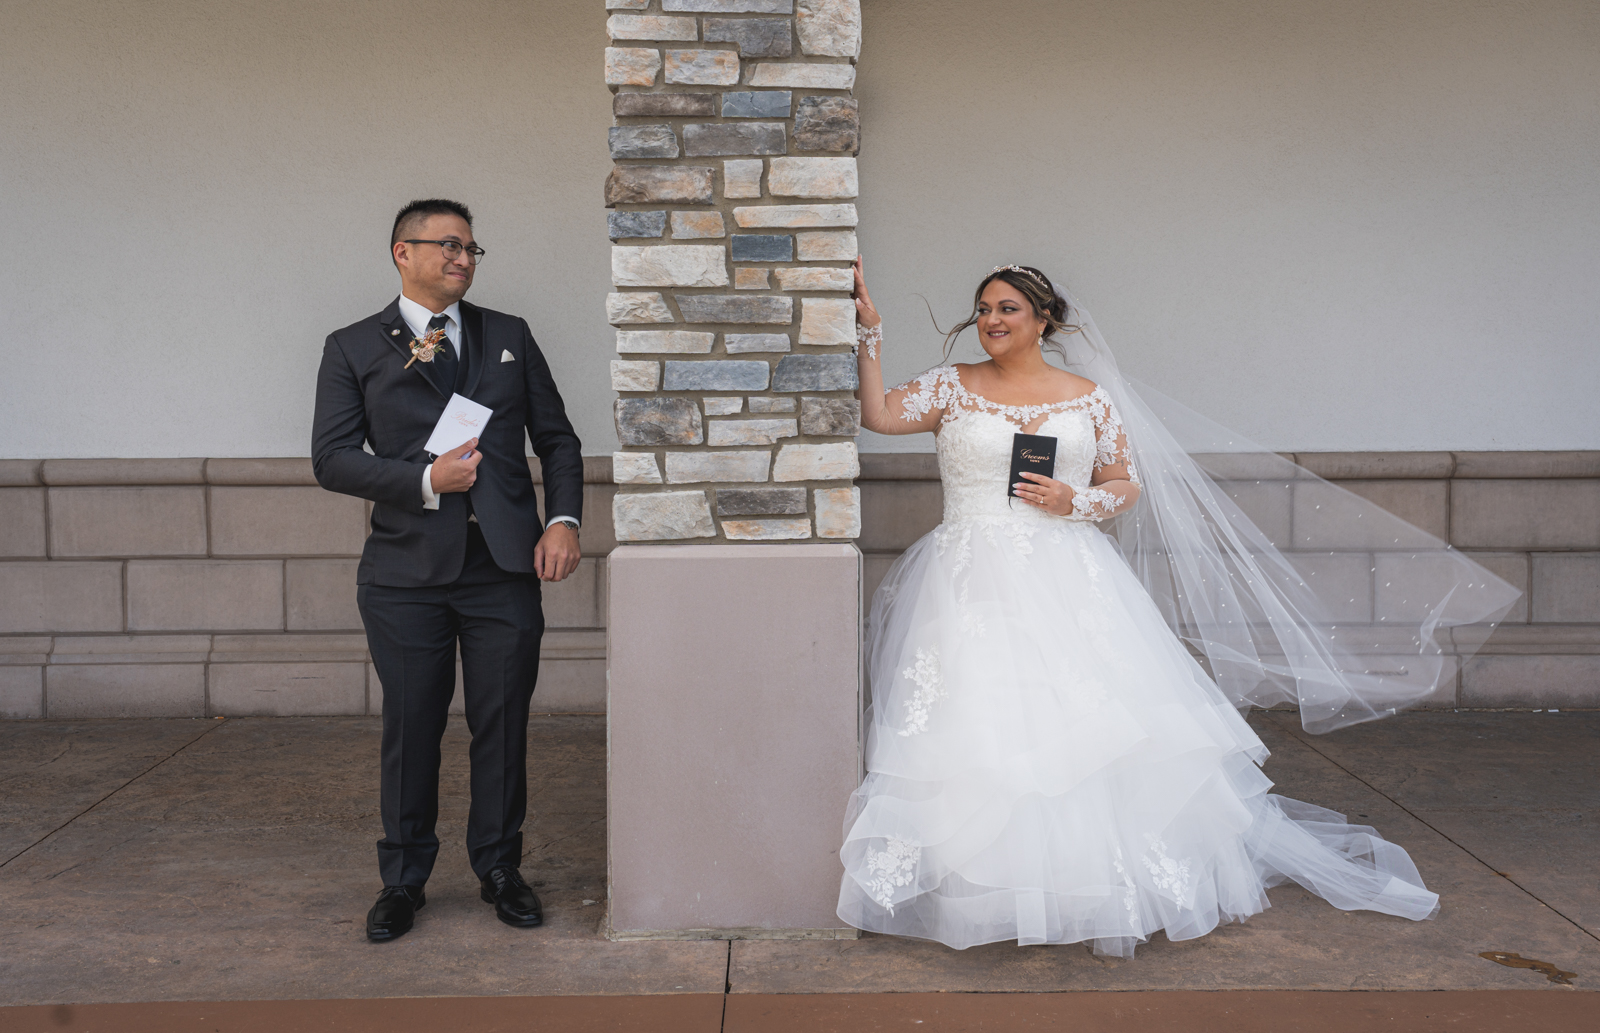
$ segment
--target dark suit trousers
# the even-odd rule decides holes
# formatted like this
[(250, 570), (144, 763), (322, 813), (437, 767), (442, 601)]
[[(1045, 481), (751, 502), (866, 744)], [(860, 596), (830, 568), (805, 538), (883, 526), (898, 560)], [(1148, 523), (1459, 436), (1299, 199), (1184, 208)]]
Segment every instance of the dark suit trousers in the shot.
[(455, 650), (460, 643), (465, 713), (471, 735), (470, 766), (471, 799), (465, 840), (472, 869), (481, 877), (498, 865), (520, 865), (526, 801), (526, 751), (528, 714), (537, 676), (543, 621), (539, 581), (531, 575), (505, 573), (493, 563), (477, 524), (470, 522), (465, 564), (461, 576), (449, 586), (404, 588), (366, 584), (358, 587), (358, 601), (376, 670), (383, 687), (381, 770), (381, 813), (385, 837), (376, 844), (383, 885), (425, 885), (438, 855), (437, 821), (442, 737), (455, 687)]

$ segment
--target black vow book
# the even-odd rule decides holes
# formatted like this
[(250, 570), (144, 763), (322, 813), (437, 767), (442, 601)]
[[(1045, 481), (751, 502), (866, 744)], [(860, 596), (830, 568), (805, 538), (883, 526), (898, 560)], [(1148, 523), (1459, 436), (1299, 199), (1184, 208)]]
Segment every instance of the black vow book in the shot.
[(1055, 462), (1055, 454), (1058, 441), (1057, 437), (1015, 433), (1014, 437), (1007, 491), (1008, 497), (1016, 497), (1014, 485), (1018, 483), (1028, 483), (1020, 474), (1027, 472), (1053, 477)]

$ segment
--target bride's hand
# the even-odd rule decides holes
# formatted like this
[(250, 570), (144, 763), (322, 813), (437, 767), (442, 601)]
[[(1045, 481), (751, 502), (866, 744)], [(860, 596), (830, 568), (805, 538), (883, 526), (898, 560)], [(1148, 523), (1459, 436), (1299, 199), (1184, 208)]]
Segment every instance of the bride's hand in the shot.
[(1026, 480), (1015, 485), (1017, 497), (1054, 515), (1067, 516), (1073, 513), (1075, 490), (1070, 485), (1039, 474), (1024, 472), (1019, 475)]
[(869, 328), (880, 325), (881, 319), (870, 298), (864, 282), (863, 259), (858, 255), (853, 264), (854, 283), (853, 296), (857, 312), (857, 320), (860, 325)]

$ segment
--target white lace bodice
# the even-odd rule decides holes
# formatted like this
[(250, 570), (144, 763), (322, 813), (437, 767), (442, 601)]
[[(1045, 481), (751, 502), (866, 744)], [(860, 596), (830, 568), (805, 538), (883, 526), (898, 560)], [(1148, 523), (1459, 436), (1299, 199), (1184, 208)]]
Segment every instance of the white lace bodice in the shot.
[(1121, 500), (1090, 485), (1097, 468), (1126, 463), (1131, 481), (1139, 480), (1128, 457), (1119, 415), (1102, 388), (1062, 402), (1010, 407), (967, 392), (953, 365), (930, 370), (902, 388), (904, 416), (909, 420), (942, 409), (936, 438), (944, 496), (944, 522), (949, 523), (992, 520), (1046, 522), (1070, 518), (1056, 517), (1006, 495), (1014, 433), (1025, 432), (1058, 438), (1054, 478), (1073, 486), (1081, 502), (1072, 517), (1079, 519), (1099, 519), (1110, 514)]

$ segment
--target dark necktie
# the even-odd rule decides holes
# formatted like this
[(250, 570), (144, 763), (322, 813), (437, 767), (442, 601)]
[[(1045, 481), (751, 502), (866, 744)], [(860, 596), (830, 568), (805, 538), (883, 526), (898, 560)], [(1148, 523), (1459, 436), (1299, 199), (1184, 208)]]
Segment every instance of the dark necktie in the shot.
[[(443, 385), (446, 394), (453, 392), (458, 372), (458, 362), (453, 345), (446, 336), (441, 342), (440, 348), (436, 352), (432, 361), (438, 375), (438, 383)], [(428, 331), (442, 330), (449, 319), (443, 315), (436, 315), (431, 318), (428, 324)]]

